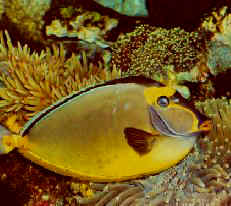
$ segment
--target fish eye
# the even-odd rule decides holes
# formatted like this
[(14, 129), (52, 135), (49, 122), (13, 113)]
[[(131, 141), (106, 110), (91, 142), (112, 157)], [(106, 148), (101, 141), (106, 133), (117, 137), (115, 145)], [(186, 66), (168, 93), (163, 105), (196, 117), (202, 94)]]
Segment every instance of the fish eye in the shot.
[(167, 107), (169, 103), (169, 101), (168, 97), (164, 96), (161, 96), (157, 99), (157, 103), (162, 107)]

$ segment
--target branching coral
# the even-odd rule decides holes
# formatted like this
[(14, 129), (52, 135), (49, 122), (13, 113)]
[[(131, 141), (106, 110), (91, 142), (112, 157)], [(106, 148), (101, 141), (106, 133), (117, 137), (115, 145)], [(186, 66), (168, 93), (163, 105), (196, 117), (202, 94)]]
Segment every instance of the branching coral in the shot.
[(40, 111), (59, 99), (69, 94), (74, 91), (78, 91), (82, 88), (115, 78), (120, 75), (115, 69), (111, 72), (107, 71), (100, 63), (98, 67), (97, 65), (88, 63), (84, 54), (83, 55), (83, 63), (81, 63), (77, 56), (73, 54), (70, 58), (66, 59), (65, 55), (65, 51), (62, 46), (58, 47), (54, 46), (52, 50), (48, 49), (39, 54), (35, 52), (31, 53), (29, 48), (25, 45), (23, 48), (19, 42), (17, 47), (14, 47), (11, 42), (10, 38), (6, 31), (7, 43), (6, 45), (2, 34), (1, 36), (0, 55), (0, 62), (1, 66), (0, 78), (4, 86), (0, 90), (0, 110), (2, 118), (7, 115), (7, 116), (11, 113), (16, 113), (18, 118), (22, 120), (26, 120), (31, 116)]

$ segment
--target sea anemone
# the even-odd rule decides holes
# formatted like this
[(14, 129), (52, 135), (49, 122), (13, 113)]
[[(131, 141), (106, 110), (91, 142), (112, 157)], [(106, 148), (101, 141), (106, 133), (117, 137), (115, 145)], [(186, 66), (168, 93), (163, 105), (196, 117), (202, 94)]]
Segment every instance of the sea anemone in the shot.
[(94, 196), (90, 197), (84, 197), (76, 196), (76, 202), (81, 205), (89, 205), (103, 206), (108, 205), (106, 206), (119, 205), (125, 205), (123, 206), (129, 205), (136, 204), (137, 200), (144, 197), (144, 193), (142, 185), (134, 183), (125, 182), (123, 183), (114, 183), (106, 184), (90, 183), (90, 185), (89, 185), (95, 192)]
[(9, 36), (7, 32), (5, 32), (7, 42), (6, 44), (2, 33), (1, 33), (0, 56), (0, 64), (1, 66), (0, 79), (3, 85), (0, 89), (0, 111), (2, 118), (11, 114), (16, 114), (19, 120), (26, 120), (48, 106), (71, 93), (95, 84), (118, 77), (121, 74), (115, 69), (111, 72), (103, 68), (104, 66), (100, 63), (97, 65), (92, 63), (88, 63), (86, 59), (86, 55), (82, 53), (82, 64), (77, 55), (73, 54), (70, 58), (65, 58), (65, 51), (62, 45), (58, 46), (55, 46), (51, 49), (48, 48), (40, 53), (34, 52), (32, 54), (26, 44), (23, 48), (19, 42), (16, 48), (12, 44)]

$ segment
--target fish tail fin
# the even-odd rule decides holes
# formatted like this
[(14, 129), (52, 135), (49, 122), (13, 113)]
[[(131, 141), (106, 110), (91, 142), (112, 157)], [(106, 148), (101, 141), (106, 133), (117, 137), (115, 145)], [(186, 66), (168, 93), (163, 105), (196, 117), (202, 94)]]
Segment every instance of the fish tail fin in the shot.
[(19, 149), (23, 148), (23, 149), (27, 148), (28, 143), (26, 135), (25, 137), (19, 135), (13, 134), (11, 135), (6, 135), (1, 137), (0, 142), (0, 154), (4, 154), (8, 153), (14, 149), (17, 148), (21, 148)]

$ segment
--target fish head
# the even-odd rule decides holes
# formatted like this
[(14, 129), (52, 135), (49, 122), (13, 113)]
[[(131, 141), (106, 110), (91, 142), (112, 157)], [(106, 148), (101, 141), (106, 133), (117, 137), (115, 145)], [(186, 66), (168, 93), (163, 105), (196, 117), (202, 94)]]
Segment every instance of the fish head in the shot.
[(209, 130), (209, 124), (206, 124), (202, 121), (200, 119), (197, 113), (196, 113), (186, 104), (182, 100), (177, 93), (176, 90), (171, 87), (166, 86), (164, 87), (149, 87), (144, 91), (144, 95), (149, 106), (148, 110), (149, 110), (151, 125), (158, 131), (162, 134), (167, 136), (182, 137), (193, 137), (198, 136), (202, 133)]

